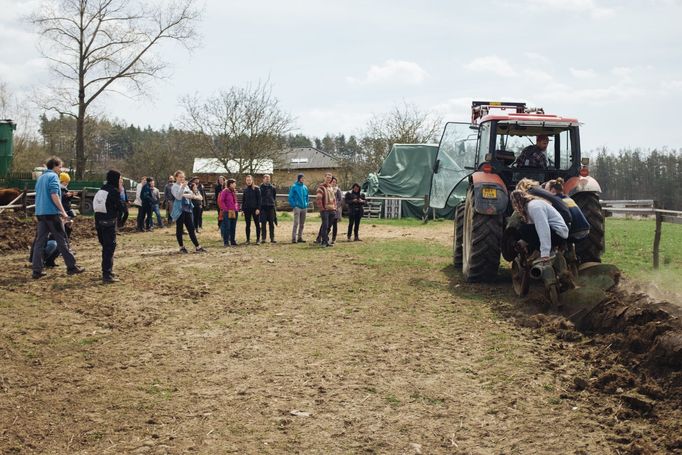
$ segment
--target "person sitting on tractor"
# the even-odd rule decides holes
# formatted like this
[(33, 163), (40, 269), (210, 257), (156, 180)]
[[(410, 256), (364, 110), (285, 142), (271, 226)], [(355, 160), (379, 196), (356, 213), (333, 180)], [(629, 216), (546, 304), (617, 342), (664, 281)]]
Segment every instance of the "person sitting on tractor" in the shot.
[(545, 188), (550, 192), (560, 198), (570, 212), (572, 221), (570, 226), (568, 239), (573, 242), (582, 240), (588, 236), (590, 231), (590, 225), (583, 213), (574, 200), (565, 194), (563, 186), (565, 181), (561, 178), (557, 178), (546, 183)]
[(546, 153), (549, 142), (549, 137), (546, 135), (538, 135), (536, 138), (536, 144), (526, 147), (516, 159), (512, 165), (513, 167), (524, 168), (529, 168), (548, 169), (548, 162)]
[(527, 246), (528, 253), (539, 250), (540, 260), (549, 260), (553, 247), (564, 244), (568, 236), (569, 230), (566, 223), (560, 214), (548, 201), (519, 190), (515, 190), (510, 195), (512, 207), (517, 211), (523, 222), (519, 227), (518, 234), (520, 240), (524, 240)]

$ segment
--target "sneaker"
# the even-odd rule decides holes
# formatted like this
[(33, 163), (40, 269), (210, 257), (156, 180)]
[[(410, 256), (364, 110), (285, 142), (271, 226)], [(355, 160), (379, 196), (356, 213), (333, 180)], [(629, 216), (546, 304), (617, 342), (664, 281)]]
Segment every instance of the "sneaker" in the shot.
[(198, 246), (195, 248), (195, 252), (198, 253), (202, 253), (207, 251), (201, 246)]
[(84, 267), (76, 266), (75, 267), (67, 270), (67, 274), (70, 275), (80, 274), (84, 272), (85, 270), (85, 268)]
[(244, 244), (247, 245), (251, 244), (250, 243), (250, 240), (247, 239)]
[(37, 273), (35, 272), (32, 273), (32, 279), (39, 279), (47, 275), (47, 273), (43, 271)]
[(188, 252), (188, 251), (185, 246), (181, 247), (180, 246), (179, 252), (182, 254), (187, 254)]
[(256, 242), (256, 245), (260, 245), (261, 243), (260, 239), (259, 241), (258, 239)]
[(347, 241), (351, 241), (351, 237), (349, 234), (347, 237)]
[(234, 241), (230, 243), (232, 244), (230, 245), (234, 246), (238, 246), (238, 243)]
[(297, 243), (296, 239), (293, 239), (291, 243), (295, 244), (296, 243)]
[(300, 237), (297, 241), (297, 243), (306, 243), (306, 241), (301, 238)]
[(102, 279), (103, 284), (110, 284), (120, 282), (120, 279), (115, 276), (107, 276)]
[(272, 240), (271, 238), (270, 243), (277, 243), (277, 241), (273, 239)]

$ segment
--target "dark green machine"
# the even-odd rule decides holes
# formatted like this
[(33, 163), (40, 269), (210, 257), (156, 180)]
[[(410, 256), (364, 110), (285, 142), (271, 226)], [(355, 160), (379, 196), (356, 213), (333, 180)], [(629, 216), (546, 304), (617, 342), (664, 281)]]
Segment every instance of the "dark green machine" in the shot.
[(9, 119), (0, 120), (0, 178), (6, 178), (10, 170), (13, 158), (13, 133), (16, 128), (16, 123)]

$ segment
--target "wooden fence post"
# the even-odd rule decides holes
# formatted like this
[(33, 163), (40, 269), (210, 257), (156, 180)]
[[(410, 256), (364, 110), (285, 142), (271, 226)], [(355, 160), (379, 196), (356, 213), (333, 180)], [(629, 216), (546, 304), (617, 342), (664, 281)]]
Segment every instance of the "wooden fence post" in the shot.
[(654, 240), (653, 249), (653, 265), (654, 269), (659, 269), (659, 252), (661, 235), (662, 225), (662, 214), (655, 210), (660, 208), (658, 202), (655, 200), (653, 204), (655, 212), (655, 219), (656, 223)]
[(26, 183), (24, 189), (21, 200), (23, 215), (24, 213), (24, 218), (28, 218), (27, 209), (27, 200), (28, 186)]

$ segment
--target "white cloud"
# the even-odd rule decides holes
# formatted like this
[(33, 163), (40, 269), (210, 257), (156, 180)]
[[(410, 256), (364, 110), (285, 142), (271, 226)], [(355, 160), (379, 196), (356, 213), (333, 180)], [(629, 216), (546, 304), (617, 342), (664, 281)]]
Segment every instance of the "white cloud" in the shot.
[(518, 74), (507, 60), (494, 55), (490, 56), (479, 57), (464, 65), (464, 68), (471, 71), (492, 73), (502, 77), (516, 77)]
[(572, 76), (578, 79), (592, 79), (596, 77), (597, 73), (592, 69), (582, 69), (572, 68), (572, 66), (569, 70)]
[(587, 14), (594, 18), (604, 17), (613, 14), (614, 10), (610, 8), (599, 6), (595, 0), (526, 0), (526, 2), (532, 6), (548, 10), (565, 11), (580, 14)]
[(362, 85), (383, 84), (396, 84), (417, 85), (422, 83), (429, 75), (421, 66), (414, 62), (390, 59), (379, 65), (372, 65), (363, 78), (347, 77), (346, 80), (352, 84)]

